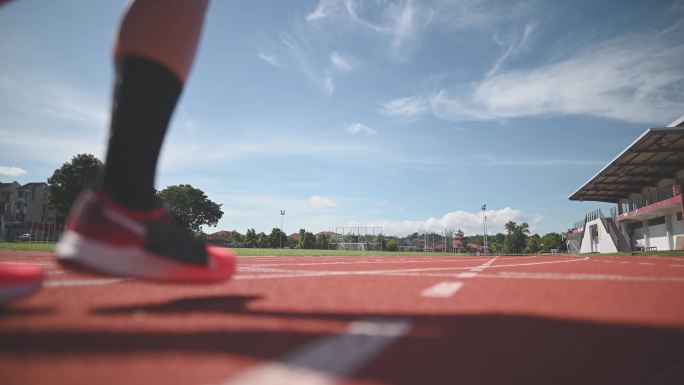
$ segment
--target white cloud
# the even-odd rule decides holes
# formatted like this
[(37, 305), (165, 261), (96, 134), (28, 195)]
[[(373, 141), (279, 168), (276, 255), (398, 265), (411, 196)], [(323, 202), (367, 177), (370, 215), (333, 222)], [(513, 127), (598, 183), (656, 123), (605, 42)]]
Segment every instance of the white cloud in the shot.
[(262, 52), (261, 51), (258, 55), (259, 58), (271, 65), (275, 67), (279, 67), (280, 65), (279, 61), (278, 60), (275, 55), (269, 54)]
[(0, 166), (0, 175), (3, 175), (11, 177), (16, 177), (21, 176), (27, 173), (28, 172), (24, 169), (17, 167), (8, 167)]
[(350, 124), (345, 127), (345, 131), (353, 135), (356, 134), (373, 135), (377, 135), (377, 131), (361, 123), (354, 123)]
[(109, 115), (109, 106), (105, 98), (95, 96), (87, 93), (82, 90), (69, 85), (62, 84), (51, 79), (39, 78), (30, 75), (22, 76), (0, 76), (0, 101), (4, 107), (22, 111), (41, 117), (85, 124), (89, 126), (100, 127), (106, 126)]
[(427, 100), (422, 97), (419, 96), (415, 97), (409, 97), (396, 99), (383, 103), (381, 110), (382, 114), (397, 118), (412, 120), (417, 118), (425, 112), (427, 111), (429, 105)]
[(394, 57), (400, 61), (407, 60), (428, 27), (433, 25), (448, 29), (461, 30), (493, 25), (506, 19), (516, 18), (530, 13), (525, 3), (509, 4), (485, 0), (424, 0), (416, 2), (412, 0), (382, 1), (375, 2), (356, 0), (320, 0), (315, 8), (305, 17), (308, 22), (319, 27), (332, 26), (347, 31), (351, 28), (377, 36), (384, 46), (389, 46)]
[(533, 225), (537, 225), (541, 223), (544, 219), (544, 216), (540, 215), (536, 215), (532, 218), (531, 223)]
[(332, 77), (328, 75), (326, 75), (323, 80), (322, 85), (323, 87), (330, 96), (334, 93), (335, 89), (334, 83)]
[(346, 57), (342, 55), (335, 51), (330, 54), (330, 60), (333, 65), (338, 71), (343, 72), (347, 72), (351, 71), (354, 67), (354, 63), (355, 61), (351, 58)]
[(277, 39), (266, 40), (264, 49), (259, 54), (260, 58), (278, 69), (295, 74), (330, 95), (335, 92), (335, 84), (332, 75), (334, 67), (324, 43), (310, 26), (295, 22), (289, 31), (280, 33)]
[(684, 44), (677, 40), (673, 40), (672, 35), (682, 32), (684, 28), (678, 27), (664, 35), (631, 36), (590, 45), (567, 58), (531, 69), (506, 71), (495, 74), (496, 66), (492, 69), (492, 75), (467, 88), (438, 90), (430, 98), (432, 112), (439, 118), (453, 121), (476, 120), (492, 120), (536, 116), (565, 115), (588, 115), (638, 123), (667, 122), (684, 110), (684, 73), (681, 69), (681, 64), (684, 60)]
[(306, 16), (307, 21), (316, 24), (330, 23), (334, 25), (345, 26), (354, 25), (364, 30), (369, 31), (389, 40), (392, 51), (400, 60), (405, 59), (418, 35), (418, 26), (429, 20), (428, 16), (422, 14), (423, 8), (415, 5), (412, 0), (408, 0), (384, 3), (375, 6), (371, 3), (351, 0), (321, 0), (313, 11)]
[[(486, 77), (489, 77), (497, 73), (501, 67), (509, 57), (515, 57), (520, 53), (528, 50), (532, 40), (532, 35), (535, 30), (537, 25), (533, 23), (526, 24), (521, 38), (517, 41), (511, 44), (502, 56), (498, 59), (494, 65), (487, 74)], [(501, 43), (499, 39), (495, 35), (495, 41)]]
[(309, 200), (310, 205), (316, 209), (328, 209), (337, 207), (338, 203), (330, 198), (316, 195), (312, 195)]
[(327, 18), (330, 14), (336, 8), (340, 2), (335, 0), (321, 0), (317, 5), (314, 11), (313, 11), (306, 16), (307, 21), (311, 22)]
[[(467, 234), (482, 234), (483, 230), (483, 218), (481, 212), (470, 212), (459, 210), (444, 214), (441, 218), (430, 217), (424, 220), (377, 221), (368, 223), (367, 226), (374, 226), (383, 227), (383, 233), (389, 235), (405, 235), (424, 230), (440, 232), (446, 229), (461, 229)], [(504, 224), (511, 220), (517, 222), (524, 219), (522, 211), (507, 207), (500, 210), (490, 210), (486, 211), (488, 230), (490, 234), (504, 231)], [(359, 223), (353, 222), (350, 226), (360, 225)]]

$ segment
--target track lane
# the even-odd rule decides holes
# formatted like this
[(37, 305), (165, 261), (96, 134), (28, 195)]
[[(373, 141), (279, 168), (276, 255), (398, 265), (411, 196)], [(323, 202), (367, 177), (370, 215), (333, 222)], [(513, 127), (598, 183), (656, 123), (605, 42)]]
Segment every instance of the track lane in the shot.
[[(500, 257), (485, 265), (491, 258), (430, 258), (419, 264), (420, 258), (364, 257), (296, 257), (240, 258), (239, 279), (222, 285), (157, 285), (132, 280), (85, 287), (52, 284), (58, 282), (103, 279), (60, 269), (51, 254), (21, 253), (11, 256), (16, 264), (35, 260), (47, 267), (49, 288), (0, 312), (0, 377), (16, 384), (58, 382), (71, 383), (96, 383), (223, 384), (270, 363), (292, 364), (287, 358), (299, 349), (348, 332), (350, 325), (366, 319), (411, 320), (407, 333), (353, 371), (342, 376), (316, 367), (326, 381), (353, 383), (531, 383), (642, 383), (666, 372), (684, 356), (684, 309), (680, 306), (684, 285), (676, 281), (617, 281), (606, 279), (568, 279), (574, 275), (674, 278), (684, 277), (684, 269), (673, 267), (677, 260), (647, 258), (559, 257)], [(449, 296), (424, 296), (420, 293), (443, 282), (462, 282), (462, 286)], [(480, 268), (472, 278), (455, 277)], [(258, 272), (262, 279), (248, 278)]]

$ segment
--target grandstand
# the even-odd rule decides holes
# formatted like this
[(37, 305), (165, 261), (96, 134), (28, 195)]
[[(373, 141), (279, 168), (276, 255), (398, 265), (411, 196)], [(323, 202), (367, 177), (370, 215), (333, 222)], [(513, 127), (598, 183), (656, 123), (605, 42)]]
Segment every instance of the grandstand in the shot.
[(600, 171), (569, 197), (569, 200), (607, 202), (617, 205), (606, 215), (600, 210), (589, 213), (566, 233), (569, 252), (596, 252), (600, 253), (669, 250), (684, 250), (684, 226), (682, 220), (684, 209), (684, 198), (682, 194), (684, 183), (684, 115), (676, 121), (664, 128), (651, 128), (646, 131)]

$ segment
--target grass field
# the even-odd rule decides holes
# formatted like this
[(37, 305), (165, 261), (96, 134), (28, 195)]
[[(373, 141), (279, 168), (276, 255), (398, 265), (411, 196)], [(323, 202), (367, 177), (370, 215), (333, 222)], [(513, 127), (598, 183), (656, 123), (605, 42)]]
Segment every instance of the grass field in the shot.
[[(452, 253), (434, 253), (430, 252), (426, 253), (404, 252), (356, 251), (320, 250), (294, 249), (271, 249), (249, 248), (232, 248), (238, 256), (337, 256), (341, 255), (350, 256), (360, 256), (371, 255), (380, 256), (384, 255), (389, 256), (405, 256), (418, 254), (423, 255), (437, 256), (444, 255), (455, 255)], [(21, 250), (44, 251), (55, 251), (56, 243), (42, 243), (14, 242), (10, 243), (6, 242), (0, 242), (0, 250)], [(468, 254), (457, 254), (460, 255), (470, 255)]]
[[(338, 256), (342, 255), (349, 256), (413, 256), (417, 255), (434, 256), (451, 256), (455, 255), (466, 256), (476, 254), (462, 254), (431, 252), (422, 253), (414, 252), (361, 251), (318, 250), (296, 249), (270, 249), (248, 248), (232, 248), (238, 256)], [(42, 243), (14, 242), (10, 243), (6, 242), (0, 242), (0, 249), (11, 250), (55, 251), (56, 243)], [(684, 250), (675, 250), (673, 251), (657, 251), (635, 252), (630, 254), (637, 256), (684, 256)], [(593, 253), (586, 255), (601, 256), (611, 256), (630, 255), (625, 253), (617, 253), (603, 254)]]

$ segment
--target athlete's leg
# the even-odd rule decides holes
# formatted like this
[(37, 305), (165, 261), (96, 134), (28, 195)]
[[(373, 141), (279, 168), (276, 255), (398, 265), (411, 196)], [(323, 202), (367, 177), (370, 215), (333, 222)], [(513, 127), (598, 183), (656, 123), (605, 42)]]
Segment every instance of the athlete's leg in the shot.
[(116, 77), (109, 142), (104, 172), (103, 187), (115, 200), (127, 207), (140, 210), (154, 208), (154, 183), (157, 160), (170, 118), (192, 65), (203, 22), (208, 0), (138, 0), (131, 5), (122, 23), (115, 48), (114, 57), (116, 68)]
[(90, 190), (83, 194), (74, 205), (67, 221), (68, 228), (58, 247), (58, 253), (62, 261), (114, 275), (151, 279), (181, 281), (215, 281), (230, 278), (235, 268), (235, 255), (226, 249), (208, 247), (180, 229), (163, 209), (155, 208), (154, 181), (158, 155), (174, 108), (192, 64), (208, 0), (137, 0), (131, 6), (122, 23), (115, 49), (116, 78), (109, 143), (101, 189)]

